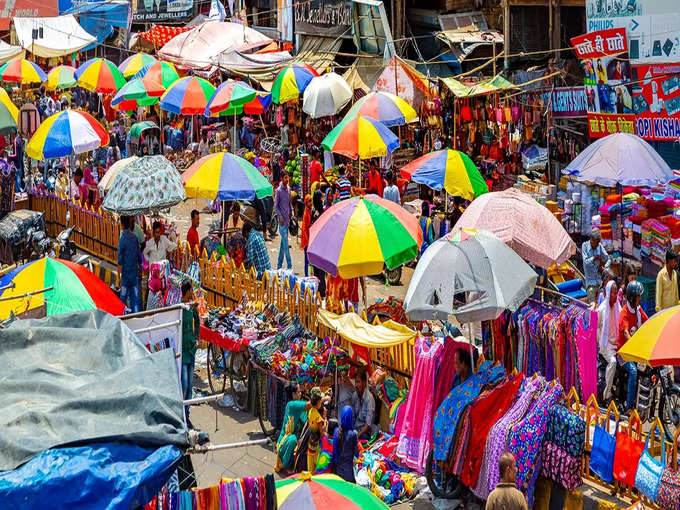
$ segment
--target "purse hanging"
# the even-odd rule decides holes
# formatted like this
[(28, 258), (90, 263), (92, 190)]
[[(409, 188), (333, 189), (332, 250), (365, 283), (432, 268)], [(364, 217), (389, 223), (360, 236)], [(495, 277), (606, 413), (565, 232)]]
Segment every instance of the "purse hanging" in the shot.
[[(614, 460), (614, 477), (619, 481), (631, 486), (635, 486), (635, 477), (640, 458), (645, 447), (644, 441), (641, 440), (641, 423), (639, 418), (635, 412), (629, 420), (629, 426), (625, 431), (621, 430), (617, 433), (616, 446), (616, 450)], [(634, 438), (633, 429), (636, 425), (637, 429), (636, 437)]]
[[(606, 428), (596, 424), (594, 430), (589, 466), (592, 471), (603, 480), (608, 483), (614, 482), (613, 471), (613, 467), (616, 444), (615, 436), (608, 432), (608, 428), (610, 420), (609, 415), (609, 410), (605, 416), (605, 424)], [(619, 418), (618, 415), (614, 431), (615, 435), (619, 425)]]
[[(635, 477), (635, 487), (651, 501), (656, 502), (658, 496), (660, 483), (665, 465), (666, 454), (664, 444), (663, 434), (660, 423), (657, 419), (650, 431), (645, 443), (645, 447), (640, 459)], [(649, 452), (648, 448), (650, 439), (658, 429), (661, 442), (661, 452), (662, 450), (661, 462), (657, 461)]]
[(677, 455), (678, 439), (680, 439), (680, 433), (676, 433), (673, 444), (672, 451), (672, 459), (664, 469), (659, 487), (658, 497), (656, 502), (658, 506), (667, 510), (678, 510), (680, 507), (680, 473), (677, 468)]

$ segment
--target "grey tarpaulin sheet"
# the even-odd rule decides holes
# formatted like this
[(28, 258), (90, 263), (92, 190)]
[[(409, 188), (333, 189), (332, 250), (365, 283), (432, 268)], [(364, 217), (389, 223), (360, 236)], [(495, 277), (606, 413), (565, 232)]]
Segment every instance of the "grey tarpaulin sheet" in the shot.
[(0, 464), (0, 470), (12, 470), (47, 448), (67, 444), (121, 440), (143, 445), (167, 445), (188, 446), (186, 429), (182, 417), (182, 399), (173, 350), (167, 349), (151, 354), (133, 332), (117, 318), (100, 311), (95, 310), (38, 319), (16, 321), (5, 329), (0, 329)]

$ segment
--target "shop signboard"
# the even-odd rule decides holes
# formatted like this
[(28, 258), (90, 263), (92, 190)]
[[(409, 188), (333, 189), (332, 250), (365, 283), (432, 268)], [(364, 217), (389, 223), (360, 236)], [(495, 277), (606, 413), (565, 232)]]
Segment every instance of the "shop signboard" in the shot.
[(556, 118), (574, 118), (587, 116), (587, 100), (585, 92), (585, 87), (560, 87), (554, 89), (551, 94), (552, 116)]
[(621, 131), (626, 132), (634, 132), (633, 104), (630, 83), (630, 65), (626, 51), (628, 47), (624, 30), (620, 28), (594, 32), (570, 39), (583, 66), (587, 114), (590, 136), (595, 138)]
[(351, 38), (350, 28), (352, 23), (351, 8), (351, 2), (346, 0), (311, 0), (302, 2), (295, 2), (295, 32), (310, 35), (316, 35), (328, 37), (346, 36)]
[(163, 22), (184, 20), (192, 17), (194, 5), (192, 0), (132, 0), (133, 22)]
[(680, 136), (680, 63), (670, 64), (638, 65), (633, 66), (632, 73), (633, 108), (636, 116), (636, 131), (638, 135), (647, 140), (678, 140)]
[(46, 0), (39, 2), (31, 0), (0, 0), (0, 30), (9, 30), (11, 19), (15, 17), (27, 18), (44, 17), (53, 17), (59, 15), (59, 4), (58, 0)]

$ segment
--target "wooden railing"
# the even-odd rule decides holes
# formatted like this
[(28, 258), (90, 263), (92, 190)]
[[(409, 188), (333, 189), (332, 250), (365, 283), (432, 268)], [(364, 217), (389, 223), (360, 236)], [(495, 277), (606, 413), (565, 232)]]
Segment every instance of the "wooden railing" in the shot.
[[(260, 281), (253, 270), (248, 271), (242, 266), (236, 267), (231, 259), (210, 257), (205, 252), (201, 255), (192, 252), (186, 242), (180, 242), (178, 248), (171, 254), (174, 267), (185, 273), (193, 261), (199, 262), (202, 284), (208, 305), (213, 308), (224, 308), (231, 311), (245, 294), (249, 301), (273, 304), (281, 311), (287, 311), (290, 315), (299, 317), (302, 325), (319, 337), (337, 336), (334, 331), (318, 322), (317, 313), (322, 307), (336, 313), (345, 313), (344, 305), (329, 298), (322, 304), (321, 296), (308, 290), (302, 292), (298, 284), (291, 290), (288, 280), (280, 282), (277, 277), (272, 281), (266, 276)], [(36, 194), (30, 196), (30, 209), (44, 213), (48, 236), (55, 237), (67, 227), (75, 226), (71, 239), (79, 249), (115, 266), (117, 262), (117, 247), (121, 229), (119, 221), (112, 215), (100, 209), (96, 210), (54, 194)], [(415, 367), (414, 343), (409, 343), (387, 348), (368, 349), (373, 361), (406, 376), (411, 376)], [(115, 271), (101, 264), (95, 264), (95, 273), (109, 285), (115, 284)], [(350, 342), (340, 337), (341, 347), (350, 352)], [(71, 215), (67, 226), (67, 213)]]

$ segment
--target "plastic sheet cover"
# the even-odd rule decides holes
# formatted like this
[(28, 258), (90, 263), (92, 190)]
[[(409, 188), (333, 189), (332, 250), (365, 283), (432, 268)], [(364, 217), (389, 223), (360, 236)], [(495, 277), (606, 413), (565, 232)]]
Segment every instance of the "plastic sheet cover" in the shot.
[(45, 450), (58, 446), (99, 442), (124, 441), (142, 446), (188, 446), (188, 438), (183, 419), (181, 391), (172, 348), (151, 354), (133, 332), (119, 319), (98, 310), (93, 310), (38, 319), (16, 321), (0, 331), (0, 409), (0, 471), (14, 469)]

